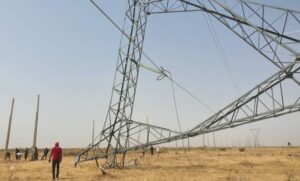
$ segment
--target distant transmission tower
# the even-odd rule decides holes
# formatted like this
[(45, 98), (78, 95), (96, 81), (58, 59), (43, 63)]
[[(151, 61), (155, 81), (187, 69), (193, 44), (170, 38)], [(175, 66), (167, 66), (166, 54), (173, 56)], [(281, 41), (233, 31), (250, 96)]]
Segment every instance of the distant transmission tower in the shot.
[(260, 145), (259, 140), (259, 136), (261, 129), (250, 129), (251, 132), (253, 136), (253, 146), (255, 147), (259, 147)]
[(252, 143), (251, 141), (252, 137), (248, 136), (246, 139), (245, 143), (245, 147), (251, 147)]

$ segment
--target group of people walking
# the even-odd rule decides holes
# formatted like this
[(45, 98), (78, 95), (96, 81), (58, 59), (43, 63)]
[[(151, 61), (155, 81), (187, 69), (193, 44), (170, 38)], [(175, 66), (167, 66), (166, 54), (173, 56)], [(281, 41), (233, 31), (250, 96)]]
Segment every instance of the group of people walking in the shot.
[[(24, 160), (27, 160), (28, 158), (29, 152), (30, 150), (26, 147), (22, 153), (22, 148), (15, 148), (15, 159), (17, 160), (21, 160), (23, 155), (24, 155)], [(39, 155), (37, 147), (36, 147), (34, 148), (33, 148), (31, 161), (37, 160), (39, 159)], [(42, 155), (41, 160), (46, 160), (47, 158), (47, 157), (49, 150), (50, 149), (46, 148), (43, 151), (43, 157)], [(10, 160), (11, 159), (11, 155), (10, 152), (6, 152), (5, 158), (6, 160)]]
[[(58, 179), (59, 177), (60, 164), (62, 160), (62, 148), (60, 147), (58, 142), (56, 142), (51, 150), (50, 155), (48, 160), (50, 164), (51, 160), (52, 162), (52, 176), (53, 180)], [(21, 160), (21, 158), (23, 154), (21, 151), (21, 149), (16, 148), (15, 151), (16, 156), (16, 160)], [(38, 160), (38, 150), (36, 146), (33, 151), (32, 161), (33, 160)], [(46, 148), (43, 151), (44, 154), (43, 155), (41, 158), (41, 160), (46, 160), (50, 149)], [(24, 150), (24, 158), (26, 161), (29, 153), (29, 149), (27, 148), (26, 148)], [(149, 149), (151, 155), (154, 155), (154, 147), (151, 145)], [(156, 153), (158, 157), (160, 152), (160, 148), (158, 145), (156, 148)], [(8, 152), (7, 151), (6, 158), (9, 157), (10, 160), (10, 153)], [(143, 156), (145, 153), (145, 149), (143, 152)]]
[[(56, 142), (51, 150), (50, 155), (48, 160), (50, 164), (51, 160), (52, 162), (52, 176), (53, 180), (57, 179), (59, 178), (59, 174), (60, 164), (62, 160), (62, 148), (60, 147), (58, 142)], [(16, 160), (21, 160), (23, 153), (24, 155), (24, 160), (27, 160), (29, 152), (29, 149), (27, 148), (24, 149), (24, 152), (20, 151), (22, 150), (18, 148), (15, 149), (15, 154)], [(37, 160), (38, 160), (38, 151), (37, 147), (35, 147), (32, 152), (32, 161)], [(43, 151), (43, 155), (41, 158), (41, 160), (47, 160), (48, 152), (49, 154), (49, 149), (47, 148), (46, 147)], [(6, 160), (10, 160), (10, 156), (11, 156), (9, 152), (6, 152), (5, 158)]]

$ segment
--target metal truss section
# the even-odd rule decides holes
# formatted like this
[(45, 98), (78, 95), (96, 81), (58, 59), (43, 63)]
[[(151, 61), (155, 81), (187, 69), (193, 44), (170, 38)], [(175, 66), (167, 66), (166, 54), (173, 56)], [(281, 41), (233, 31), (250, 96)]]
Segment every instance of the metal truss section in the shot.
[[(126, 133), (125, 125), (130, 125), (129, 133), (129, 141), (126, 147), (120, 147), (115, 151), (119, 154), (124, 154), (126, 152), (149, 147), (151, 145), (155, 145), (196, 136), (224, 129), (231, 128), (238, 126), (273, 117), (276, 117), (295, 112), (300, 111), (300, 89), (299, 84), (292, 79), (295, 75), (300, 76), (300, 67), (299, 60), (283, 70), (278, 72), (224, 108), (206, 120), (189, 131), (183, 132), (177, 132), (169, 129), (143, 123), (127, 120), (122, 121), (124, 126), (120, 128), (122, 133)], [(292, 86), (293, 83), (297, 93), (289, 100), (285, 99), (285, 95), (290, 95), (290, 92), (286, 92), (284, 89), (285, 86)], [(89, 156), (89, 149), (81, 154), (87, 157), (84, 161), (96, 159), (91, 153)], [(116, 152), (105, 153), (103, 150), (101, 154), (96, 157), (98, 158), (106, 158), (110, 155)], [(121, 140), (125, 140), (128, 137), (120, 137)], [(125, 163), (124, 162), (120, 162), (119, 166)]]
[[(286, 68), (278, 72), (233, 102), (206, 120), (189, 131), (183, 132), (174, 132), (175, 136), (165, 136), (152, 141), (147, 140), (136, 142), (137, 144), (120, 150), (120, 152), (124, 152), (141, 148), (144, 148), (150, 145), (160, 144), (196, 136), (207, 133), (213, 132), (224, 129), (231, 128), (261, 120), (267, 119), (272, 117), (276, 117), (295, 112), (300, 111), (300, 84), (293, 79), (295, 77), (300, 75), (300, 58)], [(287, 86), (294, 87), (295, 92), (293, 96), (291, 96), (292, 93), (283, 89)], [(288, 95), (293, 98), (288, 99), (284, 98)], [(138, 134), (144, 131), (140, 130)]]
[[(222, 129), (230, 128), (249, 123), (273, 117), (279, 116), (297, 111), (300, 111), (300, 85), (298, 81), (296, 81), (295, 76), (299, 76), (300, 70), (299, 58), (296, 62), (290, 65), (285, 69), (280, 71), (269, 78), (224, 108), (217, 113), (212, 116), (205, 121), (193, 128), (192, 131), (203, 130), (208, 130), (209, 132), (216, 131)], [(296, 93), (293, 97), (291, 93), (284, 90), (287, 86), (296, 88)], [(286, 99), (287, 95), (288, 95), (294, 98), (290, 100)]]
[[(99, 141), (90, 147), (93, 149), (94, 158), (99, 157), (96, 155), (101, 155), (100, 144), (105, 143), (106, 148), (104, 156), (110, 160), (108, 167), (116, 167), (116, 156), (117, 150), (128, 146), (130, 136), (131, 124), (130, 124), (121, 120), (131, 120), (139, 72), (139, 68), (138, 64), (141, 60), (147, 17), (147, 5), (134, 0), (127, 0), (128, 8), (126, 12), (123, 28), (123, 34), (120, 45), (118, 57), (118, 60), (115, 77), (110, 103), (109, 109), (107, 114), (102, 132), (100, 134)], [(91, 1), (95, 6), (99, 8), (96, 1)]]
[[(180, 135), (181, 133), (176, 131), (170, 130), (170, 129), (139, 122), (134, 121), (130, 120), (121, 120), (122, 126), (117, 128), (114, 132), (120, 132), (119, 142), (118, 149), (113, 150), (115, 151), (106, 152), (105, 149), (100, 149), (95, 150), (94, 146), (91, 146), (81, 153), (77, 159), (77, 163), (83, 162), (91, 160), (96, 160), (102, 158), (107, 158), (115, 156), (117, 154), (124, 154), (128, 151), (136, 150), (147, 147), (150, 145), (159, 143), (163, 140), (168, 140), (170, 141), (174, 139), (174, 137)], [(111, 167), (112, 160), (107, 159), (105, 163), (101, 166), (105, 168), (107, 167)], [(114, 167), (123, 166), (124, 164), (124, 157), (119, 162), (115, 161)], [(97, 144), (101, 143), (108, 144), (108, 137), (102, 137), (100, 141)], [(126, 145), (122, 145), (121, 142), (126, 142)], [(129, 135), (126, 134), (129, 132)], [(97, 151), (97, 154), (94, 152)]]
[[(103, 158), (107, 160), (101, 166), (107, 168), (113, 168), (124, 165), (125, 156), (127, 152), (139, 149), (144, 149), (151, 145), (156, 145), (220, 130), (229, 128), (269, 118), (300, 111), (300, 37), (292, 33), (296, 28), (300, 29), (300, 12), (241, 0), (237, 1), (231, 0), (226, 1), (214, 0), (127, 0), (128, 6), (125, 17), (122, 34), (114, 83), (108, 112), (102, 130), (96, 139), (93, 145), (92, 144), (76, 157), (75, 165), (83, 161), (95, 160), (99, 168), (98, 159)], [(135, 121), (132, 120), (133, 109), (143, 48), (147, 19), (149, 15), (154, 14), (185, 12), (193, 12), (202, 11), (210, 14), (270, 61), (280, 70), (276, 73), (210, 117), (186, 132), (178, 132), (165, 128)], [(91, 0), (94, 5), (101, 11), (96, 2)], [(123, 154), (121, 158), (116, 154)]]
[(265, 57), (277, 67), (281, 70), (294, 61), (294, 57), (299, 56), (300, 48), (300, 35), (293, 32), (300, 29), (300, 11), (291, 10), (242, 0), (228, 0), (224, 1), (216, 0), (149, 0), (144, 3), (149, 4), (149, 14), (175, 13), (182, 12), (187, 12), (202, 11), (211, 15), (233, 32), (239, 37)]

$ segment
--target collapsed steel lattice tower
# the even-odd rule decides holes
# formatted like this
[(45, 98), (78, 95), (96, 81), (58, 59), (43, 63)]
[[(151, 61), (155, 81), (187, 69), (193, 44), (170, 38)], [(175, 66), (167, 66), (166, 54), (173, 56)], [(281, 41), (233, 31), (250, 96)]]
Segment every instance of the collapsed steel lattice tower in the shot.
[[(300, 38), (291, 34), (287, 33), (290, 27), (300, 27), (300, 12), (298, 11), (287, 9), (251, 2), (244, 0), (236, 0), (226, 1), (226, 4), (220, 0), (128, 0), (128, 8), (125, 15), (125, 22), (123, 28), (123, 34), (119, 50), (118, 60), (109, 108), (103, 128), (94, 144), (90, 146), (76, 157), (76, 164), (84, 161), (95, 160), (99, 167), (98, 159), (105, 158), (106, 162), (101, 166), (106, 167), (116, 167), (124, 164), (126, 152), (143, 148), (153, 145), (164, 143), (195, 136), (223, 129), (230, 128), (249, 123), (298, 111), (300, 111), (300, 91), (297, 92), (293, 99), (286, 99), (286, 95), (290, 93), (283, 89), (286, 86), (292, 85), (298, 89), (300, 85)], [(215, 18), (221, 23), (262, 55), (275, 66), (279, 69), (277, 72), (210, 117), (186, 132), (178, 132), (168, 129), (132, 120), (132, 116), (140, 65), (143, 52), (143, 46), (146, 27), (148, 17), (152, 14), (177, 13), (184, 12), (196, 12), (198, 11), (207, 13)], [(116, 154), (123, 155), (120, 161)], [(98, 3), (92, 1), (96, 8)], [(284, 54), (291, 55), (288, 59)], [(100, 145), (106, 148), (100, 150)]]

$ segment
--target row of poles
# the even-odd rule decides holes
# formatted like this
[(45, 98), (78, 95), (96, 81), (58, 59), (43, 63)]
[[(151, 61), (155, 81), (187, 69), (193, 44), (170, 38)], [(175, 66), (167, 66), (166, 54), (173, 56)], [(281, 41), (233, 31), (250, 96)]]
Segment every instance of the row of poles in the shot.
[[(261, 146), (259, 142), (259, 133), (260, 129), (250, 129), (251, 133), (253, 137), (249, 136), (247, 137), (245, 142), (244, 143), (242, 138), (241, 140), (240, 137), (231, 138), (231, 146), (230, 145), (230, 143), (228, 143), (228, 139), (227, 136), (225, 142), (223, 142), (222, 136), (220, 140), (216, 135), (215, 137), (215, 132), (212, 132), (212, 144), (214, 148), (217, 147), (258, 147)], [(203, 147), (210, 146), (209, 144), (209, 140), (211, 140), (211, 138), (208, 138), (205, 142), (205, 134), (202, 135), (203, 140), (202, 143)]]
[[(231, 139), (231, 146), (229, 145), (227, 137), (226, 138), (226, 143), (223, 142), (221, 137), (221, 141), (215, 136), (215, 132), (212, 132), (212, 145), (209, 144), (209, 140), (211, 140), (211, 137), (206, 137), (206, 140), (205, 138), (205, 134), (202, 135), (202, 147), (215, 147), (213, 148), (222, 147), (228, 147), (226, 148), (233, 147), (260, 147), (259, 137), (260, 129), (250, 129), (253, 138), (248, 136), (243, 146), (243, 141), (238, 137), (235, 139)], [(187, 140), (187, 147), (190, 148), (190, 139), (188, 136), (188, 138), (184, 140)], [(177, 141), (179, 140), (177, 140), (176, 139), (175, 144), (176, 149), (178, 146)], [(219, 143), (217, 142), (220, 141)]]
[[(37, 137), (37, 129), (38, 125), (39, 111), (40, 95), (38, 95), (37, 98), (37, 108), (35, 116), (35, 124), (34, 131), (33, 144), (31, 148), (32, 154), (32, 160), (35, 160), (34, 153), (36, 147)], [(8, 149), (10, 137), (11, 127), (12, 123), (13, 113), (15, 101), (14, 97), (12, 100), (12, 102), (11, 109), (9, 119), (8, 129), (6, 139), (4, 154), (4, 160), (6, 160), (7, 159)]]

